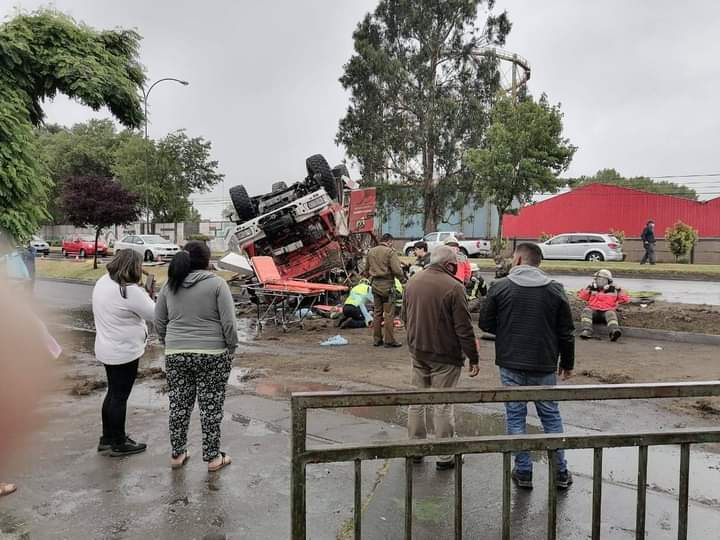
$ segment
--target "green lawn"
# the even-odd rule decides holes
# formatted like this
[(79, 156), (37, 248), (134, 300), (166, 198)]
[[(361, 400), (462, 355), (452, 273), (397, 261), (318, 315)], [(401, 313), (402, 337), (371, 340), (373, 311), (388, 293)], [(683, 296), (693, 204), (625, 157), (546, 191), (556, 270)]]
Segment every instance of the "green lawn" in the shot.
[[(36, 267), (37, 277), (44, 278), (64, 279), (82, 281), (93, 283), (105, 274), (106, 270), (104, 265), (99, 265), (98, 270), (93, 270), (93, 263), (91, 259), (82, 261), (66, 260), (38, 259), (36, 262)], [(159, 266), (148, 266), (144, 268), (147, 272), (155, 275), (156, 282), (160, 284), (164, 283), (167, 279), (167, 265)], [(232, 277), (233, 273), (222, 271), (217, 274), (226, 279)]]
[[(610, 261), (596, 263), (583, 261), (544, 261), (541, 268), (549, 272), (560, 273), (574, 273), (591, 274), (603, 268), (609, 269), (612, 273), (637, 275), (639, 277), (685, 277), (694, 278), (707, 277), (711, 279), (720, 279), (720, 265), (684, 264), (663, 263), (652, 266), (648, 265), (641, 265), (636, 262), (608, 262)], [(488, 258), (470, 260), (477, 265), (483, 270), (494, 270), (495, 264), (493, 260)], [(401, 257), (406, 262), (412, 262), (415, 258)]]

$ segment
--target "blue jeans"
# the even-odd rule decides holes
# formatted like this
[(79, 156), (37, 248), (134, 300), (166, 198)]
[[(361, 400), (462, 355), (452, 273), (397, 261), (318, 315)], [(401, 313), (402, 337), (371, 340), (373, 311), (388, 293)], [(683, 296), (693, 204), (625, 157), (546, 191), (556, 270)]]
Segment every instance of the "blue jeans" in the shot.
[[(500, 367), (500, 376), (503, 386), (554, 386), (556, 382), (556, 373), (541, 373), (509, 369)], [(536, 409), (545, 433), (560, 433), (564, 432), (558, 404), (554, 401), (534, 401)], [(527, 407), (527, 402), (505, 402), (507, 434), (511, 435), (527, 433), (526, 425)], [(530, 473), (533, 467), (530, 455), (526, 452), (515, 453), (515, 471)], [(558, 459), (558, 472), (564, 472), (568, 469), (563, 450), (558, 450), (556, 454)]]

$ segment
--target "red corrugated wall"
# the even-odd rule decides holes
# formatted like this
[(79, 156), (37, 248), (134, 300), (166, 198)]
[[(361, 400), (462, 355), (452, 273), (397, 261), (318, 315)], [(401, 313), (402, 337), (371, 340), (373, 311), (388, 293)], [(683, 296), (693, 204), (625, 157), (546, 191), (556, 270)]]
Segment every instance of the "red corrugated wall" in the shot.
[(537, 238), (543, 233), (556, 234), (567, 232), (590, 232), (605, 233), (612, 229), (624, 231), (627, 237), (639, 236), (647, 220), (654, 219), (656, 223), (656, 235), (663, 236), (665, 229), (680, 220), (696, 228), (701, 237), (720, 237), (720, 197), (703, 203), (673, 196), (662, 195), (605, 184), (592, 184), (521, 209), (518, 216), (508, 215), (504, 217), (504, 237)]

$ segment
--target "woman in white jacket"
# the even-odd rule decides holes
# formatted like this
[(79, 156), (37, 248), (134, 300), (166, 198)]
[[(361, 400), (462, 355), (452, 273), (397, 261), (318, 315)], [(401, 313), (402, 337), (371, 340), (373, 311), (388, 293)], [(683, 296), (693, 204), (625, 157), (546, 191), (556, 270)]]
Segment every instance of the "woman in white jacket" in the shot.
[(139, 254), (130, 250), (124, 250), (119, 252), (107, 266), (108, 273), (97, 281), (93, 291), (92, 304), (96, 330), (95, 349), (96, 358), (104, 364), (107, 376), (108, 388), (102, 407), (103, 432), (98, 445), (98, 451), (111, 451), (110, 456), (117, 457), (138, 453), (146, 450), (146, 444), (134, 442), (125, 432), (127, 402), (137, 375), (139, 360), (144, 353), (148, 334), (145, 320), (152, 321), (154, 317), (154, 303), (148, 294), (140, 285), (142, 274), (142, 260)]

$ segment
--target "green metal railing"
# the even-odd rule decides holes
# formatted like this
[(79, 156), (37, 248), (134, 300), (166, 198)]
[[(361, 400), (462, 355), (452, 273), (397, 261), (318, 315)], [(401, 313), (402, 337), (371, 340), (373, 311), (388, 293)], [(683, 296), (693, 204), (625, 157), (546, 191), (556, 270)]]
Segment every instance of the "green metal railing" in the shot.
[[(696, 429), (682, 429), (658, 432), (611, 433), (589, 435), (555, 434), (467, 437), (431, 440), (410, 440), (365, 444), (337, 444), (307, 449), (307, 410), (355, 407), (483, 403), (518, 401), (577, 401), (700, 397), (720, 395), (720, 381), (709, 382), (535, 387), (506, 387), (470, 390), (383, 392), (338, 392), (294, 393), (291, 397), (292, 430), (291, 437), (292, 466), (291, 479), (291, 534), (293, 540), (306, 540), (306, 466), (310, 464), (354, 461), (354, 539), (361, 540), (361, 477), (363, 460), (404, 458), (406, 479), (405, 500), (405, 539), (412, 539), (413, 457), (433, 455), (455, 455), (455, 490), (454, 539), (462, 539), (462, 494), (463, 454), (500, 453), (503, 457), (502, 539), (511, 539), (511, 454), (518, 451), (545, 451), (548, 455), (549, 479), (556, 477), (556, 452), (560, 449), (593, 449), (592, 540), (600, 539), (603, 449), (617, 447), (639, 447), (637, 495), (636, 538), (645, 538), (647, 459), (649, 446), (681, 445), (680, 465), (678, 539), (687, 540), (690, 451), (690, 444), (720, 442), (720, 428)], [(557, 493), (554, 482), (548, 481), (547, 539), (555, 540), (557, 532)]]

